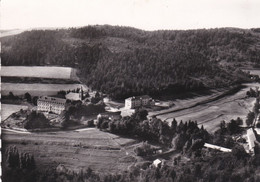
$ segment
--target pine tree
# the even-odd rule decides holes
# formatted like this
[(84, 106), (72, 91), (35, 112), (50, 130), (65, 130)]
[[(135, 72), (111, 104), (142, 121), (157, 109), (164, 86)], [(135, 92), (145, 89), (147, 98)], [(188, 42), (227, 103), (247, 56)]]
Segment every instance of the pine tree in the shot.
[(19, 153), (16, 147), (17, 146), (11, 146), (7, 149), (6, 153), (7, 151), (7, 165), (11, 168), (19, 168), (20, 164), (19, 157)]

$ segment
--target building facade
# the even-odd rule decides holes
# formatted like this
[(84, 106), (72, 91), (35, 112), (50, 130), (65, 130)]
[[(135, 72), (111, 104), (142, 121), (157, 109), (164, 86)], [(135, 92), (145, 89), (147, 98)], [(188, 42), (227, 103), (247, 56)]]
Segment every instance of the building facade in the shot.
[(125, 100), (125, 108), (132, 109), (137, 108), (142, 106), (146, 107), (144, 106), (150, 106), (154, 105), (154, 102), (151, 97), (147, 95), (142, 95), (144, 96), (138, 96), (130, 97), (126, 99)]
[(52, 112), (58, 114), (59, 114), (64, 110), (65, 110), (66, 99), (57, 98), (53, 97), (41, 96), (37, 101), (37, 110), (39, 111), (48, 112)]

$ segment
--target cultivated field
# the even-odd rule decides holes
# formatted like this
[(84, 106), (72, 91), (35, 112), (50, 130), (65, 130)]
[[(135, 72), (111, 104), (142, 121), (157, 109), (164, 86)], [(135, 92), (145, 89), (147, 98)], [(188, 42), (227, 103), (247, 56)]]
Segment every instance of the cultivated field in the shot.
[(1, 76), (18, 77), (29, 77), (48, 78), (67, 79), (75, 79), (77, 78), (75, 72), (76, 72), (74, 68), (67, 67), (63, 67), (45, 66), (2, 66), (1, 69)]
[(36, 162), (38, 168), (43, 169), (48, 168), (52, 166), (55, 167), (60, 164), (77, 171), (78, 169), (90, 167), (94, 170), (104, 173), (105, 172), (117, 172), (127, 170), (128, 166), (138, 161), (133, 153), (133, 151), (135, 140), (121, 137), (108, 133), (102, 132), (94, 128), (88, 128), (90, 129), (79, 131), (81, 132), (74, 131), (41, 133), (21, 134), (8, 131), (3, 131), (2, 141), (4, 146), (16, 145), (19, 151), (29, 152), (34, 155)]
[(23, 95), (27, 92), (34, 96), (49, 95), (53, 95), (57, 94), (58, 91), (63, 90), (72, 90), (78, 88), (79, 88), (82, 86), (85, 91), (87, 88), (87, 87), (81, 84), (31, 84), (13, 83), (2, 83), (1, 85), (2, 89), (1, 94), (3, 95), (7, 95), (10, 93), (8, 92), (13, 92), (14, 95)]
[(12, 113), (17, 112), (21, 109), (25, 110), (29, 107), (21, 105), (20, 105), (4, 104), (1, 104), (1, 121), (5, 120), (6, 118), (12, 114)]

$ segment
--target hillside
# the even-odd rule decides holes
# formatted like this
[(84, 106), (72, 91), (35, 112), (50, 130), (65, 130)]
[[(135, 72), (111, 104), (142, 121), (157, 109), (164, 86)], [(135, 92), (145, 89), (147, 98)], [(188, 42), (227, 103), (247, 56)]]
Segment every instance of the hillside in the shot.
[(89, 26), (81, 28), (75, 28), (55, 30), (37, 30), (24, 32), (18, 35), (5, 37), (1, 38), (2, 46), (2, 65), (49, 65), (68, 66), (80, 69), (80, 78), (88, 85), (107, 94), (116, 99), (122, 99), (132, 95), (149, 94), (156, 97), (165, 94), (179, 93), (186, 91), (194, 91), (209, 88), (224, 87), (247, 81), (248, 76), (239, 70), (238, 67), (247, 66), (254, 66), (258, 67), (260, 64), (260, 33), (259, 29), (252, 29), (248, 30), (231, 28), (178, 31), (145, 31), (128, 27), (119, 27), (106, 25), (104, 26)]

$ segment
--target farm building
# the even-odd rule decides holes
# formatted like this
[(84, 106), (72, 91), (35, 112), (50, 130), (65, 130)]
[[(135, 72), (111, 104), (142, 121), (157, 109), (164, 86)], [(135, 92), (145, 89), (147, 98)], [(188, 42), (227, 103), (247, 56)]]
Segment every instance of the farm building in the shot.
[(247, 136), (249, 148), (249, 153), (253, 154), (254, 156), (255, 150), (255, 144), (256, 138), (254, 132), (252, 128), (251, 128), (247, 130)]
[(224, 152), (231, 152), (232, 150), (227, 148), (215, 145), (207, 143), (206, 144), (205, 142), (204, 147), (217, 150)]
[(157, 159), (153, 161), (152, 165), (157, 168), (157, 167), (161, 167), (164, 163), (164, 161), (159, 159)]
[(41, 96), (37, 101), (37, 110), (39, 111), (52, 112), (58, 114), (60, 114), (64, 109), (65, 111), (65, 107), (66, 99), (56, 98), (55, 97)]
[(155, 104), (154, 100), (151, 97), (147, 95), (142, 95), (144, 96), (136, 96), (130, 97), (126, 99), (125, 100), (125, 108), (132, 109), (137, 108), (143, 106), (150, 106)]

